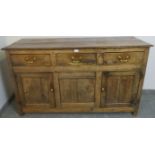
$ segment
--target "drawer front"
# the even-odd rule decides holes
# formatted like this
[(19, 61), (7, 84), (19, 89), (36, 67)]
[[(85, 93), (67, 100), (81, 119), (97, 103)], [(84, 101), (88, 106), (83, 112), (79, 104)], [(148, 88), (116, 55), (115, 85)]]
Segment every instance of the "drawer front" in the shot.
[(119, 64), (141, 64), (143, 62), (144, 58), (144, 52), (121, 52), (115, 53), (109, 52), (111, 53), (104, 53), (103, 58), (103, 63), (108, 65)]
[(50, 54), (12, 54), (11, 57), (12, 64), (15, 66), (47, 66), (51, 65)]
[(95, 53), (79, 53), (72, 52), (68, 53), (56, 53), (56, 64), (61, 66), (65, 66), (63, 65), (67, 66), (70, 65), (68, 66), (75, 65), (96, 65), (97, 60), (96, 57), (97, 54)]

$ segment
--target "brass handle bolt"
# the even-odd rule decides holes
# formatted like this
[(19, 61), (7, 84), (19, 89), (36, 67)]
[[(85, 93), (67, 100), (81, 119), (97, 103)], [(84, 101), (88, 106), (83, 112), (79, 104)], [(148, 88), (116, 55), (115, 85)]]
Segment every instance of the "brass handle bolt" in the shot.
[(27, 64), (33, 64), (37, 59), (35, 56), (31, 57), (32, 56), (28, 56), (24, 58), (26, 59), (25, 60)]
[(122, 56), (118, 56), (118, 60), (122, 63), (127, 63), (129, 61), (130, 57), (128, 54), (127, 56), (123, 57)]

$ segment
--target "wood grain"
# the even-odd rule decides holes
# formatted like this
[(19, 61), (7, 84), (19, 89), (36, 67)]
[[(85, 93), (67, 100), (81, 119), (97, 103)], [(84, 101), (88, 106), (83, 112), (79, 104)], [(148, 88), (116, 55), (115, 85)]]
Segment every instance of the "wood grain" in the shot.
[(62, 106), (66, 105), (73, 107), (71, 106), (79, 105), (83, 106), (84, 105), (80, 103), (84, 103), (88, 105), (89, 107), (89, 103), (94, 103), (95, 101), (95, 74), (91, 73), (76, 73), (73, 72), (69, 73), (61, 73), (59, 76), (59, 81), (60, 93)]
[(148, 47), (152, 46), (152, 45), (140, 40), (135, 38), (136, 37), (92, 37), (75, 38), (71, 37), (73, 38), (58, 38), (40, 39), (24, 39), (20, 40), (13, 44), (7, 47), (3, 48), (3, 49), (7, 50), (18, 49), (22, 50), (25, 49), (57, 49), (76, 48), (115, 48), (134, 47)]
[(41, 105), (48, 104), (52, 107), (55, 107), (55, 103), (53, 85), (53, 79), (51, 74), (31, 74), (27, 73), (29, 74), (19, 74), (17, 75), (18, 87), (20, 94), (21, 98), (21, 102), (23, 106), (27, 105)]
[(144, 42), (133, 37), (112, 37), (106, 38), (100, 37), (102, 38), (67, 38), (39, 39), (27, 39), (21, 40), (5, 48), (7, 55), (14, 85), (14, 88), (18, 110), (19, 113), (38, 112), (131, 112), (135, 115), (137, 114), (139, 107), (142, 89), (147, 63), (150, 44)]
[(102, 88), (104, 88), (104, 92), (102, 92), (103, 97), (102, 95), (101, 102), (103, 107), (106, 105), (116, 106), (116, 105), (120, 106), (122, 104), (126, 105), (127, 104), (132, 104), (132, 101), (136, 99), (134, 98), (137, 98), (137, 94), (136, 93), (138, 90), (139, 80), (141, 79), (137, 79), (139, 74), (138, 72), (129, 72), (123, 71), (121, 72), (107, 72), (104, 74), (103, 75), (102, 84)]

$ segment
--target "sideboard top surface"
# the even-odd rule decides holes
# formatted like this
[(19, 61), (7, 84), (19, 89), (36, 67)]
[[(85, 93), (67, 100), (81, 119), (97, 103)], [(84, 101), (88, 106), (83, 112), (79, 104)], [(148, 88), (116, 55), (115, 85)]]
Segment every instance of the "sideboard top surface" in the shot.
[(2, 49), (7, 50), (14, 50), (33, 49), (61, 49), (80, 48), (115, 48), (134, 47), (151, 47), (152, 45), (134, 37), (86, 37), (76, 37), (71, 38), (46, 38), (22, 39), (16, 42), (11, 45), (4, 48)]

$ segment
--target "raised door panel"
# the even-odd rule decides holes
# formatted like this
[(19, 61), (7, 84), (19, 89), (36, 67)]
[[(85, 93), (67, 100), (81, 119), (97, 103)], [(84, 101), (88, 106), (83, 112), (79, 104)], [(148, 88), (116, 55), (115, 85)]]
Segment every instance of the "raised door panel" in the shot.
[(77, 80), (75, 79), (60, 79), (60, 83), (59, 81), (60, 87), (61, 101), (64, 103), (75, 103), (77, 100), (77, 91), (76, 86)]
[(95, 80), (93, 77), (92, 79), (90, 78), (86, 79), (78, 79), (77, 82), (77, 88), (78, 94), (77, 92), (78, 96), (78, 102), (82, 102), (87, 103), (94, 102), (95, 96)]
[(95, 82), (96, 84), (95, 78), (95, 74), (93, 73), (64, 73), (60, 74), (59, 75), (59, 80), (60, 94), (60, 98), (62, 106), (63, 107), (90, 107), (94, 106), (95, 100)]
[(35, 73), (37, 74), (21, 74), (17, 76), (18, 82), (19, 93), (20, 93), (22, 98), (21, 98), (23, 105), (28, 106), (48, 106), (53, 107), (55, 106), (54, 101), (54, 96), (53, 83), (52, 76), (49, 74), (39, 74)]
[(138, 90), (140, 75), (138, 72), (106, 72), (108, 73), (103, 73), (102, 79), (101, 100), (101, 104), (103, 107), (106, 106), (125, 106), (133, 104), (136, 99), (137, 94)]

